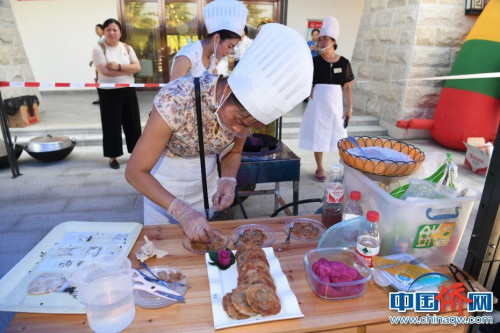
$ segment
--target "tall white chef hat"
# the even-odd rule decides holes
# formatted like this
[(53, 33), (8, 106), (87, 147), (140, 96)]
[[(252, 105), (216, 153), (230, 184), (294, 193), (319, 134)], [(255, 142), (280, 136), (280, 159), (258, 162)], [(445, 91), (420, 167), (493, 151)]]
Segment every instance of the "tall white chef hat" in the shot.
[(336, 40), (337, 40), (338, 37), (340, 32), (339, 24), (338, 20), (334, 17), (332, 16), (328, 16), (330, 17), (325, 17), (322, 22), (322, 26), (320, 30), (319, 36), (328, 36)]
[[(255, 39), (229, 77), (228, 82), (231, 89), (239, 101), (254, 118), (266, 125), (279, 118), (305, 99), (310, 93), (313, 75), (313, 64), (309, 49), (302, 36), (296, 30), (277, 23), (270, 23), (263, 25), (260, 32)], [(279, 42), (283, 40), (287, 43)]]
[(247, 20), (248, 10), (241, 2), (234, 0), (215, 0), (204, 7), (203, 12), (206, 27), (209, 34), (221, 30), (229, 30), (241, 36), (242, 34)]

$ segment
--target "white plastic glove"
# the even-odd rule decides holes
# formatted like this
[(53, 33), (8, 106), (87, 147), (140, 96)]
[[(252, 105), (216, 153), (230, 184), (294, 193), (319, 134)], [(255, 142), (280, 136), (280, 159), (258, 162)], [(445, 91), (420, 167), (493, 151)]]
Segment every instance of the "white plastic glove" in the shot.
[(192, 241), (212, 242), (212, 231), (205, 217), (199, 212), (193, 208), (185, 201), (177, 198), (173, 201), (168, 210), (168, 214), (174, 217), (179, 223), (187, 238)]
[(217, 179), (216, 186), (217, 184), (217, 191), (212, 198), (213, 204), (213, 211), (221, 211), (229, 207), (233, 203), (235, 195), (236, 179), (233, 177), (224, 177)]

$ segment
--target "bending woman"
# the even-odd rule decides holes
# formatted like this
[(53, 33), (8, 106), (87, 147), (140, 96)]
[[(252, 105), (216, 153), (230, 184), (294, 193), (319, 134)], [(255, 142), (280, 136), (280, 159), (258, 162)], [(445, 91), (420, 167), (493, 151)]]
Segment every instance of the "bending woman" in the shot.
[[(240, 165), (242, 148), (249, 127), (270, 123), (290, 110), (307, 96), (312, 82), (312, 62), (309, 50), (300, 34), (294, 30), (279, 24), (268, 24), (263, 30), (228, 79), (205, 72), (200, 78), (203, 139), (206, 161), (208, 189), (214, 212), (228, 207), (233, 203), (237, 172)], [(145, 205), (144, 218), (145, 225), (178, 222), (189, 239), (194, 240), (208, 241), (212, 234), (204, 214), (201, 174), (197, 132), (194, 79), (188, 75), (164, 86), (154, 99), (152, 114), (138, 143), (127, 165), (126, 179), (150, 200), (153, 205)], [(222, 160), (222, 176), (219, 180), (216, 169), (216, 155), (235, 142), (230, 151)], [(267, 46), (278, 38), (286, 38), (288, 44), (274, 48)]]

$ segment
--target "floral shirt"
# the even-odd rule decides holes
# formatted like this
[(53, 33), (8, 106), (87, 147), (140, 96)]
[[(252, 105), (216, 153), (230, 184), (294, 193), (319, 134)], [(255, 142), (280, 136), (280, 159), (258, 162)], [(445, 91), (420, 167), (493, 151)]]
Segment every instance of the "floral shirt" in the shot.
[[(185, 76), (171, 82), (164, 86), (154, 98), (153, 104), (172, 130), (173, 132), (171, 137), (164, 152), (165, 155), (171, 157), (198, 157), (199, 153), (197, 119), (195, 97), (194, 77)], [(204, 150), (206, 155), (215, 154), (220, 154), (234, 139), (234, 135), (217, 125), (217, 121), (214, 113), (216, 109), (216, 86), (219, 76), (206, 73), (200, 77), (200, 85), (203, 131)], [(215, 133), (216, 128), (218, 132)]]

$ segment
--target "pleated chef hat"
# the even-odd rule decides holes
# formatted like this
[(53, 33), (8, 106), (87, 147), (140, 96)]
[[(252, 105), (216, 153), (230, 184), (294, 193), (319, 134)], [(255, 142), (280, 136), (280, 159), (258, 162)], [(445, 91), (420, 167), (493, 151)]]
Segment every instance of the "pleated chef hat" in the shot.
[(248, 10), (241, 2), (234, 0), (215, 0), (204, 7), (203, 12), (206, 27), (209, 34), (221, 30), (229, 30), (241, 36), (242, 34), (247, 20)]
[(319, 36), (328, 36), (336, 40), (338, 38), (340, 31), (338, 20), (334, 17), (333, 16), (329, 16), (329, 17), (324, 18), (322, 22), (322, 26), (320, 31)]
[[(309, 96), (313, 77), (313, 64), (309, 49), (302, 36), (295, 30), (276, 22), (263, 25), (260, 32), (243, 57), (228, 78), (230, 88), (240, 102), (253, 117), (262, 123), (267, 125), (291, 110), (295, 106)], [(278, 42), (285, 39), (285, 43)]]

